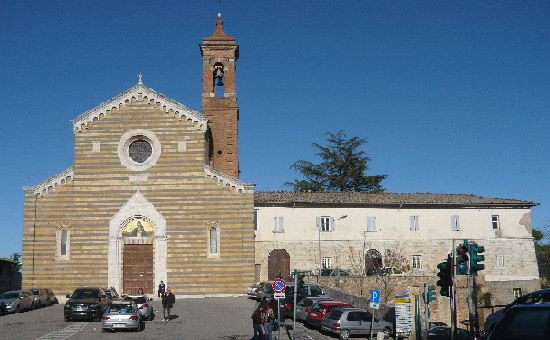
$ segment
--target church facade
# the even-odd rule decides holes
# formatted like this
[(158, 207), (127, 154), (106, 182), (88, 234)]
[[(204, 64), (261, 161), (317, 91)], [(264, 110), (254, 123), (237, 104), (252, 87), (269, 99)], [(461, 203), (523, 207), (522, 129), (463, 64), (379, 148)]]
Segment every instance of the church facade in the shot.
[[(238, 110), (235, 89), (235, 62), (238, 57), (238, 46), (233, 38), (225, 34), (220, 16), (214, 34), (204, 39), (200, 46), (203, 64), (202, 113), (193, 110), (143, 85), (141, 73), (137, 85), (72, 120), (75, 138), (73, 166), (35, 186), (25, 188), (22, 271), (24, 287), (53, 287), (59, 295), (71, 293), (78, 286), (114, 287), (121, 293), (135, 293), (140, 288), (151, 294), (162, 279), (178, 295), (230, 294), (243, 291), (254, 278), (253, 185), (239, 181), (237, 128)], [(214, 92), (216, 85), (223, 85), (223, 93)]]

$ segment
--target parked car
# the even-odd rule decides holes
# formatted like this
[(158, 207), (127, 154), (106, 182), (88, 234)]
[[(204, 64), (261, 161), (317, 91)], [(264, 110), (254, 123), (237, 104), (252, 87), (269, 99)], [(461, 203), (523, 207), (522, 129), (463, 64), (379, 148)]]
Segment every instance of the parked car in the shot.
[[(283, 321), (287, 318), (291, 318), (292, 320), (294, 313), (294, 295), (286, 295), (285, 298), (280, 300), (281, 316), (281, 320), (284, 320)], [(296, 294), (296, 299), (297, 305), (302, 299), (306, 298), (304, 295)]]
[(484, 327), (485, 333), (488, 334), (492, 331), (496, 324), (503, 318), (507, 311), (507, 310), (516, 305), (523, 304), (531, 304), (550, 303), (550, 288), (541, 290), (526, 294), (519, 297), (511, 303), (499, 310), (487, 316)]
[[(331, 296), (325, 292), (318, 284), (312, 283), (305, 283), (302, 289), (297, 292), (298, 294), (310, 297), (320, 297), (326, 299), (331, 299)], [(294, 282), (290, 282), (286, 284), (285, 295), (294, 295)]]
[(320, 328), (322, 318), (328, 313), (332, 310), (336, 308), (355, 308), (352, 304), (336, 301), (320, 301), (315, 303), (310, 307), (306, 309), (307, 313), (305, 324), (312, 327), (316, 328)]
[(429, 324), (429, 329), (436, 327), (448, 327), (448, 325), (444, 322), (432, 321), (434, 322), (430, 321)]
[(102, 317), (102, 332), (119, 330), (123, 329), (128, 330), (141, 331), (142, 327), (142, 316), (138, 309), (138, 308), (134, 301), (113, 301), (107, 308)]
[[(435, 326), (437, 327), (430, 328), (427, 333), (427, 340), (452, 340), (451, 333), (451, 328), (447, 326)], [(470, 340), (469, 333), (466, 329), (457, 328), (457, 336), (454, 340)]]
[(258, 292), (261, 288), (261, 283), (254, 283), (252, 286), (248, 287), (248, 289), (247, 294), (249, 298), (258, 299), (260, 299), (258, 293)]
[(322, 301), (331, 301), (332, 299), (331, 298), (325, 299), (327, 298), (315, 297), (304, 297), (304, 298), (299, 301), (301, 302), (297, 302), (296, 307), (296, 320), (299, 321), (305, 321), (307, 316), (307, 309), (312, 306), (315, 302)]
[(550, 304), (521, 304), (510, 307), (505, 313), (502, 319), (495, 326), (493, 330), (489, 335), (488, 340), (544, 339), (550, 339)]
[(50, 305), (48, 294), (44, 288), (35, 288), (30, 290), (33, 292), (34, 302), (34, 308), (39, 308), (44, 307)]
[(109, 288), (105, 288), (105, 292), (107, 296), (111, 301), (111, 302), (114, 301), (121, 299), (120, 298), (115, 288), (113, 287)]
[(391, 276), (404, 276), (407, 274), (402, 271), (394, 267), (385, 267), (382, 271), (382, 275)]
[(49, 304), (50, 305), (59, 303), (59, 302), (56, 297), (52, 289), (48, 288), (44, 288), (45, 291), (47, 295)]
[(150, 298), (149, 298), (145, 295), (128, 295), (124, 296), (123, 301), (133, 301), (137, 305), (138, 311), (142, 314), (143, 320), (152, 320), (153, 316), (153, 310), (151, 302), (154, 299)]
[(72, 295), (67, 295), (68, 300), (64, 307), (64, 318), (66, 322), (72, 319), (92, 319), (99, 322), (105, 310), (111, 301), (107, 296), (103, 288), (95, 287), (81, 287), (76, 289)]
[(0, 302), (2, 313), (16, 313), (21, 312), (25, 310), (29, 310), (34, 308), (34, 296), (31, 290), (16, 290), (6, 292), (0, 295)]
[(351, 276), (351, 274), (348, 270), (342, 269), (328, 269), (326, 268), (321, 270), (321, 276), (334, 276), (332, 277), (339, 276)]
[[(366, 310), (354, 308), (334, 308), (321, 320), (321, 330), (333, 333), (339, 336), (341, 340), (347, 340), (352, 335), (366, 335), (370, 334), (371, 328), (371, 323), (374, 315)], [(375, 318), (372, 324), (373, 335), (383, 331), (385, 337), (388, 337), (393, 334), (393, 323)]]

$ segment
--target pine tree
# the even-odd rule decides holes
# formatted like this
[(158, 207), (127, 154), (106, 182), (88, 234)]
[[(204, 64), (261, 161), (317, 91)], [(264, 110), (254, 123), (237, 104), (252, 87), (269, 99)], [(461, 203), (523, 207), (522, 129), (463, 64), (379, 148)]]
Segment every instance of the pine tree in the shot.
[(320, 157), (322, 161), (319, 165), (303, 160), (296, 161), (290, 168), (301, 174), (304, 179), (297, 179), (293, 182), (286, 182), (285, 185), (292, 186), (295, 191), (341, 191), (364, 192), (382, 192), (385, 190), (380, 183), (387, 175), (366, 176), (365, 174), (368, 169), (368, 163), (371, 159), (367, 157), (365, 152), (358, 149), (367, 142), (364, 138), (355, 137), (347, 139), (346, 135), (342, 129), (335, 134), (329, 132), (325, 133), (330, 137), (327, 138), (328, 146), (323, 146), (317, 143), (311, 144), (320, 151), (315, 155)]

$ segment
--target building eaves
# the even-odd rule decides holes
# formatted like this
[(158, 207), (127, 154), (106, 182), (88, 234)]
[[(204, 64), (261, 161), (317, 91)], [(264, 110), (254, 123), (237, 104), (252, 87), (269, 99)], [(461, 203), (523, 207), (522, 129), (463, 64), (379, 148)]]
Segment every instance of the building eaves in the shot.
[(376, 193), (354, 192), (306, 192), (284, 191), (257, 191), (254, 197), (255, 205), (262, 206), (359, 206), (386, 207), (424, 207), (439, 208), (460, 207), (464, 208), (471, 207), (532, 207), (540, 204), (534, 202), (514, 199), (500, 198), (491, 198), (468, 194), (448, 194), (426, 193)]

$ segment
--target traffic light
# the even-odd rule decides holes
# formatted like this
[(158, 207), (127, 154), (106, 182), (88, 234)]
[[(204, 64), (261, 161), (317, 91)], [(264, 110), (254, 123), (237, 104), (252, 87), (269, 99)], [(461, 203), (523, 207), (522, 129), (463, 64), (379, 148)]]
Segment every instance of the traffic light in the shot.
[(479, 255), (479, 254), (484, 252), (485, 250), (484, 246), (478, 246), (477, 243), (472, 243), (470, 249), (470, 266), (472, 274), (476, 273), (477, 271), (484, 270), (484, 264), (478, 262), (484, 261), (485, 258), (484, 255)]
[(439, 272), (437, 275), (441, 278), (437, 282), (437, 286), (441, 287), (440, 291), (440, 295), (449, 297), (451, 296), (450, 292), (450, 288), (452, 285), (452, 259), (450, 255), (448, 255), (447, 260), (437, 265), (438, 270), (439, 268)]
[(428, 303), (432, 302), (430, 301), (435, 301), (436, 299), (435, 286), (428, 286)]
[(456, 262), (457, 266), (457, 270), (459, 274), (467, 275), (468, 274), (469, 264), (469, 249), (467, 240), (464, 240), (464, 243), (456, 248), (457, 261)]
[(299, 273), (296, 279), (296, 285), (298, 294), (299, 293), (304, 289), (304, 283), (305, 285), (304, 278), (304, 274), (300, 273)]

